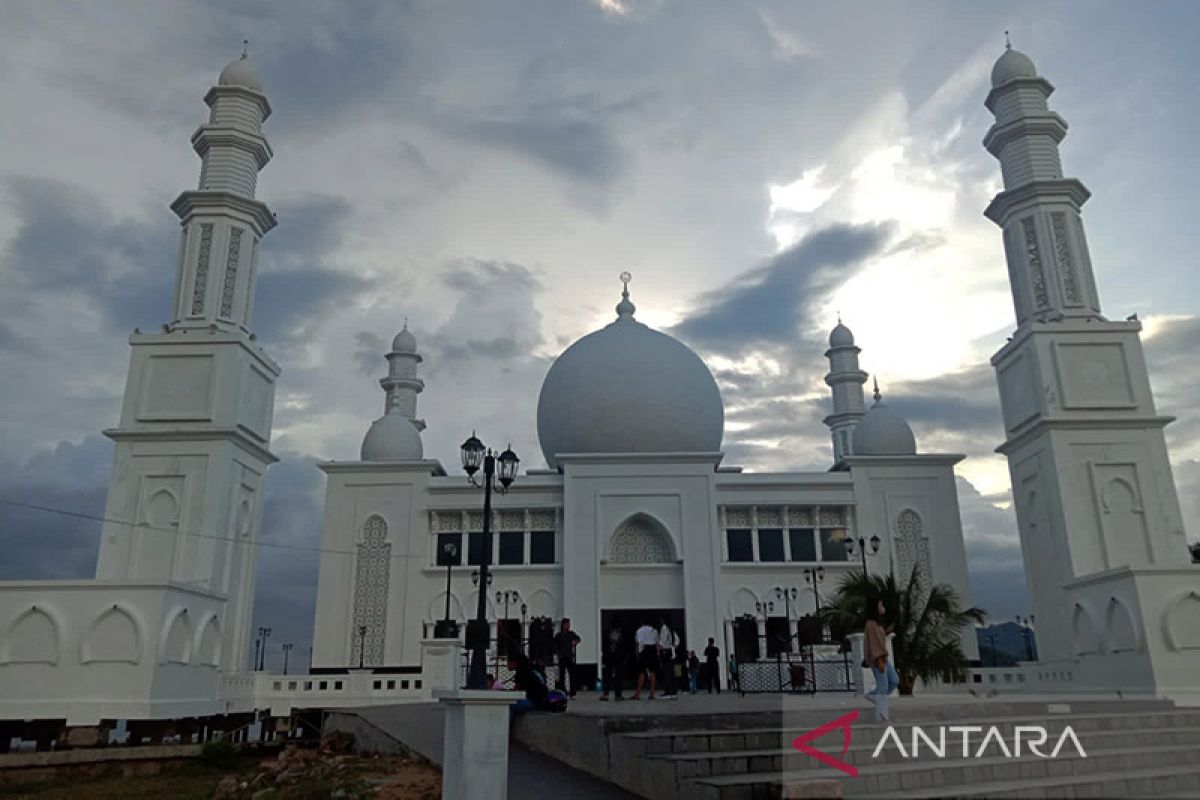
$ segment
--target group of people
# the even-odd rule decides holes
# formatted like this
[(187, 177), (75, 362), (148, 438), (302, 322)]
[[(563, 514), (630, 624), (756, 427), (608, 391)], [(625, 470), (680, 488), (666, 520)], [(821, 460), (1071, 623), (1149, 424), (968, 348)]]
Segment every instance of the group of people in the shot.
[(647, 619), (635, 632), (632, 643), (626, 641), (626, 634), (621, 624), (615, 620), (606, 634), (602, 656), (603, 674), (600, 700), (607, 701), (611, 692), (615, 701), (625, 700), (623, 691), (631, 660), (636, 664), (637, 673), (634, 700), (640, 700), (644, 689), (649, 685), (648, 699), (654, 700), (660, 686), (663, 700), (677, 699), (680, 679), (685, 679), (689, 693), (694, 694), (702, 688), (720, 693), (719, 672), (719, 651), (713, 638), (709, 638), (702, 663), (694, 650), (684, 651), (678, 632), (674, 631), (665, 618), (653, 620)]

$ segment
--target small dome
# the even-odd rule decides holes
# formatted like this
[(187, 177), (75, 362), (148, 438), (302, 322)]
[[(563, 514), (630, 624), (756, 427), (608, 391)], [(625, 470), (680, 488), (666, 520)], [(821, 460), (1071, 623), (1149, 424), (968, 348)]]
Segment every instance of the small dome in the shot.
[(1038, 76), (1036, 68), (1031, 59), (1023, 53), (1009, 47), (995, 63), (991, 72), (991, 83), (993, 88), (998, 87), (1007, 82), (1019, 78), (1034, 78)]
[(916, 443), (912, 430), (904, 418), (894, 412), (881, 400), (877, 400), (871, 409), (863, 416), (854, 429), (852, 441), (852, 455), (914, 455), (916, 451)]
[(392, 348), (393, 352), (406, 353), (416, 353), (417, 349), (417, 343), (413, 334), (407, 328), (406, 324), (404, 329), (395, 336), (392, 342)]
[(537, 406), (537, 428), (540, 445), (549, 467), (556, 468), (558, 453), (719, 452), (723, 436), (724, 412), (720, 391), (711, 373), (699, 356), (680, 341), (633, 319), (633, 305), (625, 292), (618, 308), (618, 320), (576, 341), (557, 358), (544, 379)]
[(831, 332), (829, 339), (829, 343), (830, 347), (839, 347), (854, 346), (855, 342), (851, 330), (847, 327), (839, 320), (838, 324)]
[(257, 71), (251, 64), (244, 53), (240, 58), (227, 65), (221, 72), (218, 79), (218, 84), (222, 86), (240, 86), (260, 93), (264, 90), (262, 80)]
[(385, 415), (373, 423), (364, 438), (361, 449), (361, 461), (414, 461), (423, 459), (423, 444), (419, 433), (408, 418), (399, 413), (391, 413)]

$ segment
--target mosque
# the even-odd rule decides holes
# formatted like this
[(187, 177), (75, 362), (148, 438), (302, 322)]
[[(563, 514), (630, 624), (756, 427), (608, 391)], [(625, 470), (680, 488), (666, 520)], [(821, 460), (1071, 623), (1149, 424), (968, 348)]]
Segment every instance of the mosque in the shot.
[[(819, 473), (753, 473), (723, 462), (724, 412), (720, 391), (704, 361), (683, 343), (638, 321), (626, 274), (614, 321), (570, 345), (549, 368), (538, 399), (537, 431), (546, 467), (528, 470), (494, 501), (486, 539), (480, 490), (424, 452), (418, 413), (420, 347), (407, 328), (396, 335), (386, 359), (384, 414), (367, 428), (359, 460), (323, 462), (327, 485), (311, 674), (285, 677), (250, 671), (251, 608), (277, 378), (281, 370), (251, 333), (259, 244), (276, 219), (255, 193), (258, 172), (273, 156), (261, 127), (272, 111), (260, 77), (243, 53), (204, 96), (211, 114), (191, 138), (201, 162), (199, 183), (172, 202), (182, 225), (173, 306), (161, 330), (130, 335), (131, 357), (120, 421), (105, 433), (117, 444), (94, 580), (0, 582), (0, 721), (60, 719), (70, 726), (96, 726), (103, 720), (207, 719), (265, 709), (395, 702), (428, 697), (429, 684), (447, 679), (453, 647), (434, 636), (439, 622), (473, 618), (482, 590), (488, 619), (515, 638), (543, 618), (570, 617), (580, 638), (579, 662), (595, 665), (602, 629), (649, 613), (667, 617), (693, 648), (711, 636), (728, 652), (741, 639), (795, 631), (853, 567), (949, 585), (971, 601), (953, 468), (963, 456), (920, 452), (909, 425), (887, 405), (877, 387), (868, 407), (855, 336), (840, 322), (828, 339), (831, 465)], [(995, 357), (1016, 511), (1043, 661), (1028, 665), (1029, 690), (1062, 692), (1118, 689), (1199, 700), (1200, 592), (1190, 563), (1162, 428), (1171, 420), (1155, 412), (1136, 322), (1103, 318), (1079, 210), (1090, 194), (1077, 179), (1063, 177), (1058, 148), (1068, 126), (1046, 103), (1053, 88), (1025, 55), (1007, 48), (994, 67), (986, 105), (997, 118), (983, 144), (1001, 163), (1005, 187), (984, 213), (1002, 228), (1018, 328)], [(491, 584), (475, 586), (483, 561), (493, 564)], [(977, 656), (973, 636), (963, 642), (969, 658)]]

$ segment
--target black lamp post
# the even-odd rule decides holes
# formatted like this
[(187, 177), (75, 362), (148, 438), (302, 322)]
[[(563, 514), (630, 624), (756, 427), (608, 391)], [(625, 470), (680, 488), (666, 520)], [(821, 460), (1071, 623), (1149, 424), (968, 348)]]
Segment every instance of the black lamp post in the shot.
[(823, 642), (823, 625), (821, 622), (821, 611), (818, 584), (824, 580), (825, 574), (823, 566), (818, 566), (815, 568), (805, 568), (803, 571), (805, 578), (805, 582), (812, 585), (814, 596), (815, 611), (818, 627), (818, 636)]
[(358, 667), (360, 669), (364, 668), (365, 658), (365, 635), (368, 629), (366, 625), (358, 625), (357, 632), (359, 636), (359, 643), (360, 655)]
[[(500, 590), (496, 592), (495, 598), (497, 604), (503, 602), (504, 608), (503, 621), (509, 620), (508, 612), (510, 603), (518, 603), (521, 599), (518, 590)], [(494, 674), (499, 675), (499, 662), (501, 638), (504, 633), (501, 629), (502, 623), (498, 618), (497, 625), (497, 637), (496, 660), (494, 670)], [(506, 653), (508, 652), (508, 645), (505, 645)]]
[(450, 617), (450, 609), (452, 567), (458, 552), (458, 547), (452, 543), (448, 543), (443, 547), (443, 551), (446, 555), (447, 573), (445, 613), (444, 619), (435, 624), (434, 638), (458, 638), (458, 623)]
[[(491, 495), (493, 490), (504, 494), (516, 476), (519, 460), (510, 447), (498, 455), (494, 455), (473, 433), (461, 448), (463, 467), (471, 484), (484, 489), (483, 524), (484, 547), (478, 577), (478, 603), (476, 620), (468, 621), (466, 635), (466, 645), (472, 652), (466, 688), (480, 690), (487, 689), (487, 673), (486, 656), (490, 635), (486, 618), (486, 592), (492, 578), (488, 570), (491, 553), (490, 541), (491, 505)], [(483, 482), (477, 482), (474, 477), (482, 466), (483, 472)]]
[(1022, 626), (1023, 637), (1026, 645), (1027, 661), (1033, 661), (1034, 657), (1030, 626), (1035, 620), (1034, 615), (1023, 619), (1020, 615), (1016, 615), (1016, 622)]
[(798, 590), (793, 587), (786, 587), (776, 586), (774, 589), (775, 597), (783, 599), (785, 606), (785, 617), (788, 630), (788, 636), (787, 651), (792, 652), (791, 640), (792, 638), (790, 605), (791, 601), (796, 599), (798, 595)]
[(852, 537), (845, 540), (844, 546), (848, 555), (853, 558), (856, 543), (861, 556), (861, 560), (864, 576), (868, 575), (867, 556), (867, 549), (870, 548), (870, 554), (874, 555), (878, 553), (881, 545), (881, 540), (877, 535), (873, 535), (869, 540), (859, 537), (856, 539)]
[(257, 649), (258, 661), (255, 669), (260, 671), (265, 669), (265, 656), (267, 648), (267, 642), (272, 632), (271, 627), (258, 627), (258, 634), (261, 641), (261, 648)]
[(283, 674), (287, 676), (288, 672), (289, 655), (293, 647), (293, 643), (285, 643), (281, 645), (284, 658), (283, 665)]
[(256, 671), (258, 670), (260, 647), (262, 642), (261, 636), (255, 639), (255, 651), (253, 663), (253, 670)]

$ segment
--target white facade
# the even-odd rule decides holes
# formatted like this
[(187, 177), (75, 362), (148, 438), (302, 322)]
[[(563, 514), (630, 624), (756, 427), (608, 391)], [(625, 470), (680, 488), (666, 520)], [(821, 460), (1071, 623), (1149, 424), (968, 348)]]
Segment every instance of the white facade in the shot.
[(1172, 420), (1156, 412), (1135, 319), (1116, 322), (1103, 318), (1079, 209), (1091, 194), (1077, 179), (1063, 177), (1058, 148), (1068, 126), (1046, 103), (1053, 89), (1024, 54), (1008, 49), (996, 64), (986, 105), (997, 118), (983, 144), (1001, 163), (1005, 187), (984, 213), (1002, 228), (1018, 326), (1009, 342), (991, 359), (998, 376), (1006, 439), (998, 450), (1008, 456), (1027, 578), (1038, 626), (1043, 673), (1070, 675), (1071, 689), (1142, 691), (1200, 702), (1200, 573), (1190, 562), (1163, 429)]
[[(558, 469), (530, 470), (493, 501), (491, 546), (494, 581), (485, 598), (489, 620), (513, 620), (525, 636), (534, 617), (569, 618), (580, 637), (579, 663), (596, 665), (606, 611), (630, 615), (671, 612), (681, 619), (687, 647), (700, 651), (710, 636), (728, 653), (734, 643), (733, 620), (752, 615), (764, 634), (767, 617), (786, 619), (794, 635), (799, 618), (814, 612), (817, 602), (804, 570), (825, 569), (818, 592), (827, 599), (847, 570), (861, 568), (860, 555), (848, 559), (840, 540), (878, 535), (884, 545), (867, 559), (870, 571), (919, 572), (924, 580), (951, 584), (969, 604), (965, 555), (952, 467), (962, 456), (919, 454), (908, 424), (885, 405), (876, 389), (875, 407), (864, 409), (857, 348), (849, 330), (841, 323), (831, 336), (830, 358), (836, 469), (813, 473), (748, 473), (722, 466), (723, 403), (704, 362), (678, 341), (638, 323), (626, 286), (613, 323), (570, 346), (550, 370), (541, 393), (538, 419), (544, 457)], [(314, 637), (313, 668), (418, 668), (421, 641), (446, 614), (446, 582), (450, 578), (449, 616), (462, 623), (476, 615), (479, 593), (470, 576), (482, 551), (482, 496), (456, 467), (448, 474), (437, 461), (402, 458), (423, 449), (398, 436), (392, 450), (376, 448), (378, 420), (368, 432), (362, 453), (378, 453), (378, 459), (320, 465), (329, 476)], [(447, 543), (458, 549), (449, 573), (438, 555)], [(963, 638), (969, 658), (978, 651), (972, 634)], [(504, 595), (515, 590), (518, 598), (503, 606)], [(416, 356), (416, 342), (407, 334), (406, 346)], [(786, 602), (776, 589), (794, 590)], [(402, 416), (415, 417), (415, 401)]]

